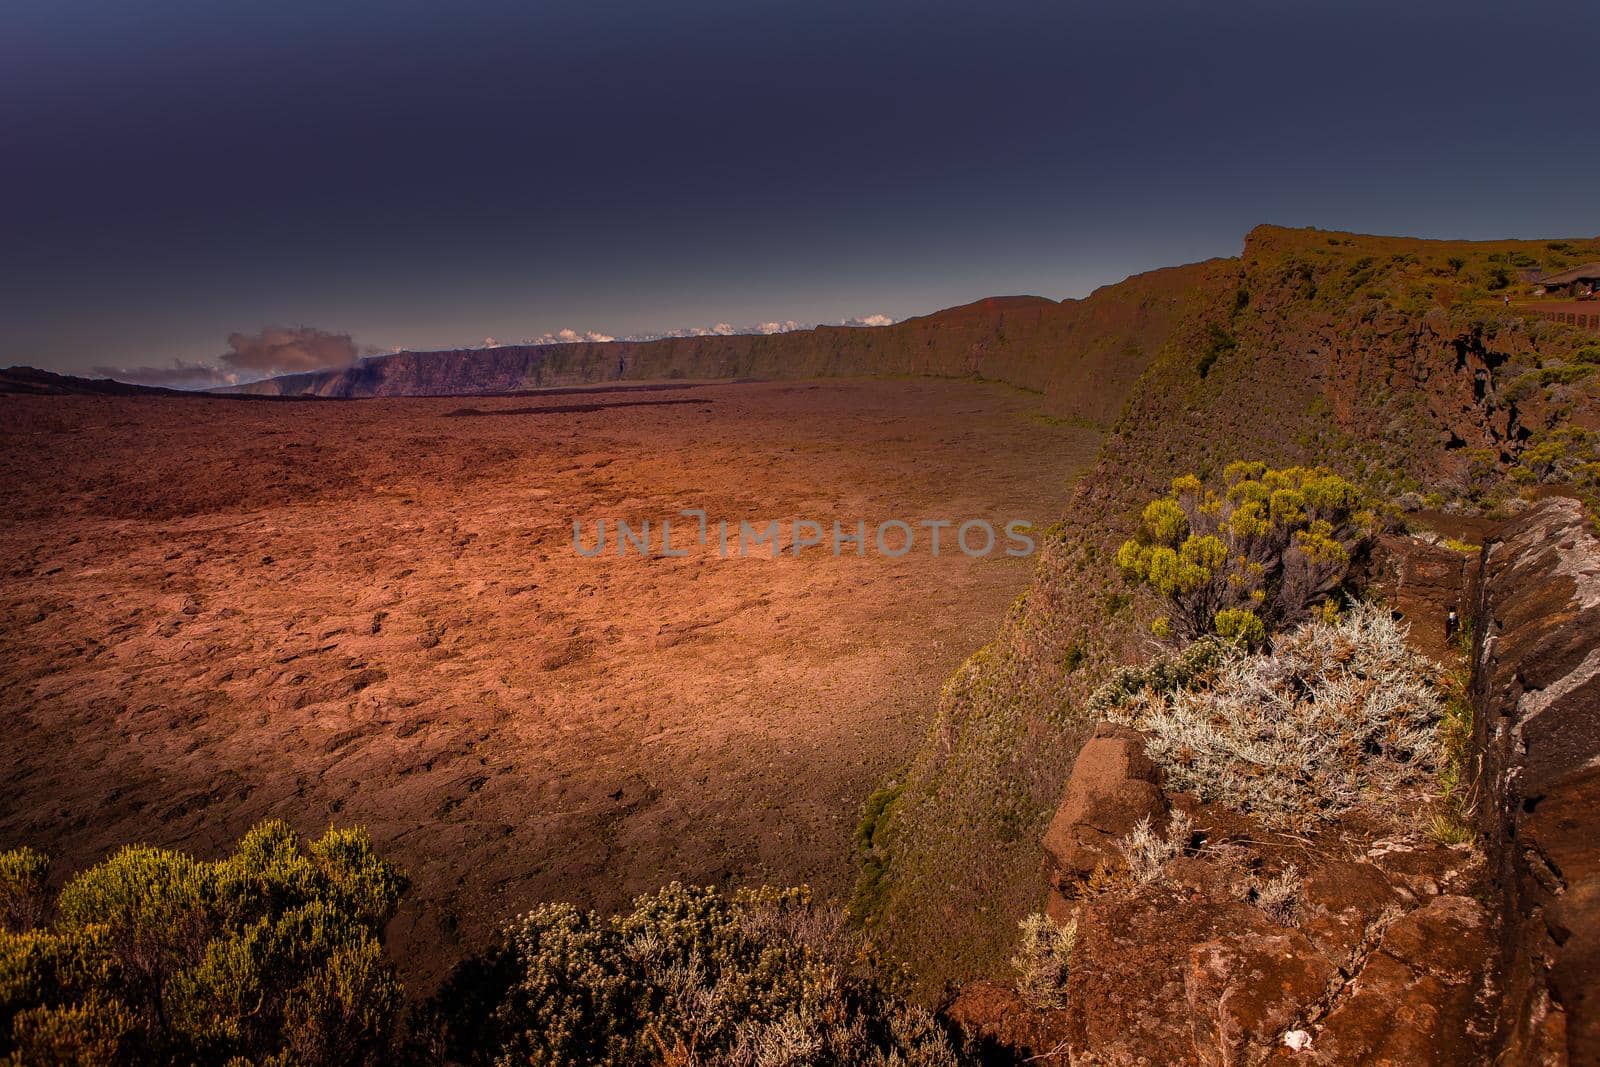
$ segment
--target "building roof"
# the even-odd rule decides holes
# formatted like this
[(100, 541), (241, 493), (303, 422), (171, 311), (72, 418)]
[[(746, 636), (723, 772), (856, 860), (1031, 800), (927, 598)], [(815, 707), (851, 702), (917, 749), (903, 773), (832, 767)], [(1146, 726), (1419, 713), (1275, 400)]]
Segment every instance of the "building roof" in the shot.
[(1548, 274), (1537, 279), (1537, 283), (1543, 285), (1564, 285), (1583, 281), (1600, 280), (1600, 260), (1556, 273)]

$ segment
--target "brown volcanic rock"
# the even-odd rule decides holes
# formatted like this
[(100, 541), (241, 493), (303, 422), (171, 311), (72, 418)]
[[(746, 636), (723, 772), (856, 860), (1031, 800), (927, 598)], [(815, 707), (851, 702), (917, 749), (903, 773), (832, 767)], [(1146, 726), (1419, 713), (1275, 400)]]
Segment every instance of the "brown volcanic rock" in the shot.
[(1380, 869), (1372, 863), (1334, 860), (1323, 865), (1305, 880), (1303, 892), (1306, 916), (1300, 927), (1324, 955), (1343, 966), (1351, 962), (1363, 946), (1372, 924), (1390, 909), (1401, 906), (1405, 899)]
[(1460, 626), (1469, 610), (1470, 586), (1476, 575), (1478, 560), (1459, 551), (1412, 537), (1387, 535), (1380, 538), (1373, 553), (1374, 590), (1409, 626), (1409, 642), (1416, 650), (1436, 661), (1447, 662), (1456, 654), (1453, 644), (1455, 633), (1448, 622), (1453, 611)]
[(1483, 1062), (1482, 1025), (1477, 1004), (1484, 965), (1492, 953), (1492, 922), (1482, 905), (1468, 897), (1442, 895), (1394, 922), (1315, 1033), (1313, 1048), (1317, 1062), (1329, 1064), (1370, 1064), (1397, 1067), (1452, 1067)]
[(1339, 969), (1295, 929), (1273, 933), (1252, 932), (1229, 935), (1194, 947), (1190, 952), (1185, 988), (1196, 1057), (1209, 1067), (1229, 1067), (1261, 1058), (1258, 1050), (1273, 1048), (1284, 1032), (1300, 1022), (1326, 997), (1339, 979)]
[[(1289, 853), (1316, 865), (1305, 878), (1297, 911), (1299, 927), (1287, 926), (1243, 899), (1235, 871), (1196, 855), (1174, 859), (1155, 883), (1115, 889), (1073, 902), (1079, 930), (1068, 986), (1064, 1037), (1072, 1058), (1091, 1063), (1233, 1065), (1284, 1059), (1334, 1064), (1411, 1063), (1458, 1067), (1482, 1062), (1489, 1030), (1485, 975), (1492, 966), (1493, 920), (1481, 903), (1447, 891), (1419, 905), (1417, 895), (1372, 862), (1316, 857), (1319, 849), (1338, 848), (1338, 838), (1313, 842), (1309, 851), (1291, 843)], [(1459, 870), (1463, 853), (1445, 848), (1405, 851), (1406, 880), (1477, 887), (1478, 865)], [(985, 997), (982, 1032), (1019, 1050), (1047, 1020), (1014, 1005), (1021, 1018), (1008, 1017), (1002, 999)], [(1295, 1054), (1284, 1043), (1289, 1031), (1305, 1031), (1313, 1047)]]
[(1071, 883), (1092, 873), (1100, 862), (1117, 859), (1116, 841), (1130, 833), (1141, 820), (1148, 820), (1159, 831), (1170, 808), (1160, 784), (1159, 770), (1145, 753), (1143, 737), (1135, 730), (1103, 722), (1079, 752), (1060, 805), (1043, 838), (1043, 848), (1055, 865), (1054, 885), (1058, 889), (1069, 889)]
[[(1090, 1062), (1172, 1064), (1217, 1063), (1215, 1032), (1199, 1043), (1197, 1033), (1214, 1026), (1219, 1014), (1216, 1002), (1197, 1010), (1194, 999), (1215, 992), (1236, 1002), (1227, 1018), (1228, 1047), (1235, 1048), (1237, 1035), (1291, 1010), (1288, 1003), (1321, 995), (1320, 976), (1333, 968), (1326, 960), (1290, 964), (1268, 976), (1260, 957), (1274, 948), (1309, 949), (1309, 941), (1273, 923), (1259, 909), (1238, 901), (1199, 898), (1169, 886), (1155, 885), (1133, 893), (1099, 897), (1080, 905), (1078, 940), (1068, 986), (1068, 1029), (1072, 1049)], [(1203, 945), (1214, 947), (1215, 975), (1208, 978), (1212, 949), (1197, 962), (1195, 955)], [(1269, 989), (1261, 983), (1290, 980), (1290, 990)]]
[(1505, 904), (1503, 940), (1508, 996), (1501, 1016), (1507, 1058), (1514, 1063), (1559, 1054), (1574, 1063), (1600, 1063), (1600, 836), (1600, 545), (1576, 501), (1550, 498), (1514, 520), (1487, 547), (1474, 678), (1475, 740), (1482, 754), (1482, 820)]
[(1066, 1013), (1061, 1011), (1037, 1012), (1024, 1002), (1012, 984), (985, 980), (972, 983), (963, 988), (941, 1014), (980, 1049), (980, 1053), (991, 1058), (1048, 1060), (1049, 1053), (1059, 1048), (1065, 1039)]

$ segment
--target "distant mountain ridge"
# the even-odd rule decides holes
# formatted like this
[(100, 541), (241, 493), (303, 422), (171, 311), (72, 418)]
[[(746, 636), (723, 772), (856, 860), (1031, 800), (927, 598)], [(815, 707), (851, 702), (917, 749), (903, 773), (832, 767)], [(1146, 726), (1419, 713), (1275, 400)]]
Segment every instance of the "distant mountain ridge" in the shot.
[(682, 379), (801, 378), (904, 375), (993, 379), (1046, 395), (1080, 417), (1102, 422), (1111, 420), (1156, 348), (1170, 332), (1213, 263), (1156, 270), (1098, 290), (1085, 299), (1059, 302), (1036, 296), (992, 297), (884, 327), (825, 326), (779, 334), (683, 337), (640, 342), (590, 342), (398, 353), (370, 358), (345, 368), (288, 375), (215, 391), (229, 394), (346, 397), (463, 396), (611, 382)]
[[(28, 366), (18, 365), (0, 370), (0, 395), (156, 397), (225, 399), (216, 395), (166, 387), (134, 384), (106, 378), (91, 378), (61, 374)], [(243, 395), (243, 399), (295, 399), (291, 394), (260, 393)]]

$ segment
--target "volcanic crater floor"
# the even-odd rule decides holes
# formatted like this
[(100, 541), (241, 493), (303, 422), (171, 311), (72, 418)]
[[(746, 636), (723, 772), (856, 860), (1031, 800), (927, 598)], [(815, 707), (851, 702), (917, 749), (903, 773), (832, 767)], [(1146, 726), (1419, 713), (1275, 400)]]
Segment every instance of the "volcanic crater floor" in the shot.
[[(696, 527), (679, 509), (703, 508), (712, 522), (962, 519), (1053, 521), (1102, 435), (1040, 414), (1039, 397), (995, 384), (938, 380), (706, 384), (529, 396), (315, 402), (204, 398), (0, 397), (0, 540), (7, 573), (0, 599), (0, 848), (29, 844), (52, 855), (56, 882), (131, 841), (218, 855), (255, 821), (276, 816), (306, 833), (359, 823), (413, 881), (388, 938), (414, 993), (424, 992), (505, 920), (548, 899), (609, 909), (673, 879), (702, 884), (808, 883), (827, 897), (849, 893), (850, 839), (863, 797), (905, 760), (926, 728), (947, 673), (987, 639), (1030, 575), (1031, 561), (1004, 557), (929, 552), (925, 530), (911, 553), (727, 558), (684, 537)], [(587, 546), (598, 519), (672, 520), (681, 558), (576, 554), (572, 521), (583, 520)]]

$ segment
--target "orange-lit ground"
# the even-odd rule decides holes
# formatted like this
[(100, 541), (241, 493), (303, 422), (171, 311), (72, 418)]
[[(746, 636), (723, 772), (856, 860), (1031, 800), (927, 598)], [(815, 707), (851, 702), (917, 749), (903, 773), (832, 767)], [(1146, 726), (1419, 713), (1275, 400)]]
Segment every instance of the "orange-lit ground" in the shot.
[(280, 816), (307, 833), (335, 824), (363, 823), (415, 882), (390, 939), (417, 989), (511, 914), (549, 897), (607, 906), (669, 880), (810, 882), (833, 894), (849, 889), (848, 842), (860, 801), (921, 735), (942, 677), (985, 639), (1028, 577), (1028, 562), (916, 551), (903, 558), (720, 559), (700, 548), (684, 559), (580, 558), (570, 549), (573, 517), (659, 518), (693, 506), (723, 518), (1054, 518), (1099, 435), (1036, 416), (1036, 398), (1004, 387), (949, 382), (837, 382), (727, 385), (486, 399), (302, 402), (143, 398), (3, 397), (0, 537), (7, 573), (0, 605), (0, 712), (7, 726), (0, 770), (0, 847), (31, 843), (58, 857), (57, 877), (135, 839), (214, 854), (258, 818)]

